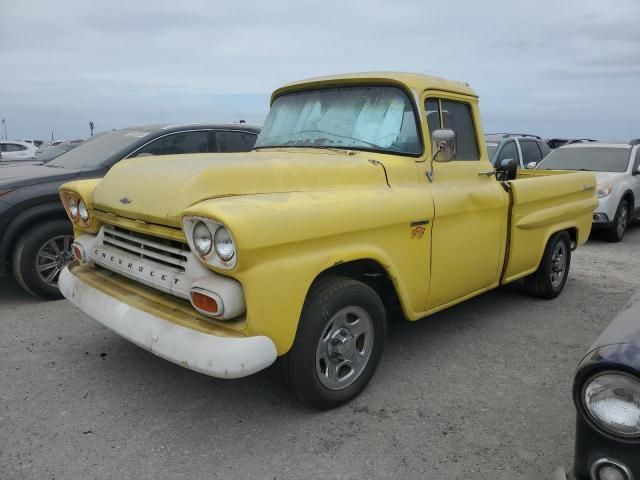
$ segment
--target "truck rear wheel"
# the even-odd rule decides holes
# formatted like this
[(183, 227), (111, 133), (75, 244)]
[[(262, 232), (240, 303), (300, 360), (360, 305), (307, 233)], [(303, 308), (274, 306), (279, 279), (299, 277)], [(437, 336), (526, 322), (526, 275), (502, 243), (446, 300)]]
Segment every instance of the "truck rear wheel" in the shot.
[(57, 283), (60, 272), (73, 258), (71, 247), (73, 240), (73, 233), (71, 223), (66, 220), (53, 220), (35, 226), (24, 232), (17, 242), (12, 256), (12, 268), (15, 279), (20, 286), (31, 294), (50, 300), (62, 298)]
[(290, 351), (278, 361), (279, 376), (297, 400), (307, 406), (322, 410), (331, 409), (347, 402), (357, 396), (365, 387), (372, 377), (381, 357), (386, 337), (386, 316), (383, 304), (376, 292), (364, 283), (345, 277), (328, 276), (319, 280), (312, 288), (305, 303), (294, 343)]
[(563, 289), (566, 283), (570, 267), (571, 255), (571, 243), (569, 235), (566, 231), (555, 233), (549, 240), (539, 266), (535, 272), (524, 279), (525, 289), (532, 295), (540, 298), (549, 299), (557, 297)]

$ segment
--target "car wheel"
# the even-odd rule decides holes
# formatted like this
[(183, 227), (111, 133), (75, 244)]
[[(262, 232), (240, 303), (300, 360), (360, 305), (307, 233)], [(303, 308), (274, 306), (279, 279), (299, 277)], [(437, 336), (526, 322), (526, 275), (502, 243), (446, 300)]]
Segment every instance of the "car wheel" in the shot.
[(19, 239), (14, 250), (12, 261), (12, 268), (15, 279), (22, 288), (34, 295), (47, 299), (58, 299), (62, 297), (57, 284), (59, 275), (62, 270), (73, 258), (71, 247), (73, 240), (73, 233), (71, 224), (65, 220), (55, 220), (38, 225), (26, 231)]
[(331, 276), (320, 279), (313, 286), (304, 305), (294, 344), (289, 352), (278, 361), (278, 375), (298, 401), (307, 406), (322, 410), (334, 408), (356, 397), (365, 387), (373, 376), (382, 354), (386, 337), (386, 316), (383, 304), (376, 292), (364, 283), (348, 278)]
[(619, 242), (623, 239), (630, 221), (630, 209), (628, 200), (623, 200), (618, 207), (614, 220), (613, 225), (604, 232), (605, 236), (605, 239), (611, 242)]
[(540, 298), (549, 299), (557, 297), (563, 289), (566, 283), (569, 272), (571, 259), (571, 243), (570, 238), (567, 232), (563, 231), (555, 234), (549, 239), (539, 267), (534, 273), (525, 278), (525, 289), (532, 295)]

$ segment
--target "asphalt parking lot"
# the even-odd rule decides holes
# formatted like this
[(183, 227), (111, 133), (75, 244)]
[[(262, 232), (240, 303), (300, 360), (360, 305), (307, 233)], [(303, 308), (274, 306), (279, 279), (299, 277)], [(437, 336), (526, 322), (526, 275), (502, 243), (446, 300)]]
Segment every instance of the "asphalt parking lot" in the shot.
[(558, 465), (569, 466), (572, 457), (574, 414), (570, 392), (573, 371), (580, 357), (640, 284), (640, 226), (633, 226), (621, 244), (610, 244), (596, 238), (574, 254), (569, 281), (561, 298), (548, 302), (527, 297), (516, 285), (504, 287), (417, 323), (394, 321), (390, 327), (388, 347), (379, 370), (367, 390), (353, 402), (337, 410), (319, 413), (300, 408), (265, 372), (240, 380), (226, 381), (209, 378), (171, 364), (116, 336), (64, 301), (42, 302), (24, 293), (8, 278), (0, 279), (0, 479), (109, 479), (113, 478), (274, 479), (330, 478), (479, 479), (547, 479)]

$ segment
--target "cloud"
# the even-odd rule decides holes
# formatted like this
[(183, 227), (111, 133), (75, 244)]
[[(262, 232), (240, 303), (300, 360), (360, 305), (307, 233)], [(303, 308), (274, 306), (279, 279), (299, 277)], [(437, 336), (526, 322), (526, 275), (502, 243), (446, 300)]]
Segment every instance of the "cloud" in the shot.
[(640, 31), (636, 27), (640, 14), (640, 4), (634, 0), (622, 0), (606, 7), (594, 0), (525, 3), (502, 0), (483, 2), (469, 0), (436, 4), (419, 0), (389, 2), (382, 0), (342, 2), (336, 0), (260, 2), (139, 0), (135, 2), (70, 1), (33, 0), (0, 3), (2, 18), (29, 18), (29, 29), (20, 22), (6, 22), (0, 30), (0, 49), (5, 67), (0, 85), (0, 116), (7, 118), (11, 135), (19, 137), (48, 137), (53, 128), (56, 136), (85, 136), (89, 119), (106, 129), (144, 122), (177, 121), (227, 121), (241, 118), (260, 123), (267, 109), (269, 93), (281, 84), (301, 78), (348, 71), (401, 70), (428, 73), (469, 82), (480, 95), (486, 130), (526, 130), (550, 136), (572, 135), (601, 137), (637, 135), (638, 125), (632, 118), (640, 107), (637, 85), (639, 78)]

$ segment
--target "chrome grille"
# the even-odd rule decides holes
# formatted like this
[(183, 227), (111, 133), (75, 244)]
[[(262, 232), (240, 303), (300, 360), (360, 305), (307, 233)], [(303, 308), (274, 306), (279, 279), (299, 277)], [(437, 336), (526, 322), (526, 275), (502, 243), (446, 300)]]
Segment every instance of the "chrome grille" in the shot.
[(130, 255), (149, 260), (175, 269), (184, 273), (187, 263), (188, 247), (183, 243), (140, 233), (112, 225), (104, 225), (102, 229), (103, 237), (103, 245), (111, 247), (122, 251)]

